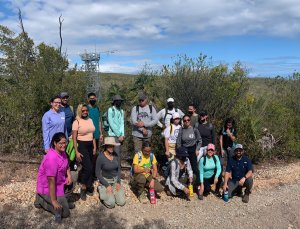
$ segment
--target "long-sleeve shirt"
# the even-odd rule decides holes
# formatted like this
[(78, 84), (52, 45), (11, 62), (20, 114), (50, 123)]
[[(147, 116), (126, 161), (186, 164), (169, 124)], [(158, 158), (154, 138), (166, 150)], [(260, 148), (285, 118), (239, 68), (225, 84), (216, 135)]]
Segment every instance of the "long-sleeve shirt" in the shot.
[[(184, 173), (181, 173), (180, 168), (179, 160), (176, 158), (171, 163), (170, 174), (167, 179), (166, 181), (166, 185), (168, 186), (170, 191), (175, 195), (176, 195), (176, 189), (183, 190), (186, 186), (180, 182), (179, 183), (179, 179), (183, 176), (187, 176), (187, 174), (189, 178), (193, 178), (193, 173), (190, 162), (188, 158), (186, 159), (185, 164)], [(177, 160), (177, 163), (174, 161), (175, 160)]]
[(202, 147), (206, 146), (210, 143), (215, 144), (215, 131), (213, 125), (211, 123), (207, 123), (205, 124), (199, 124), (198, 126), (198, 130), (201, 136), (202, 140)]
[(162, 125), (168, 126), (170, 125), (170, 121), (172, 117), (172, 116), (175, 112), (179, 113), (181, 119), (184, 115), (184, 114), (180, 109), (174, 108), (172, 110), (168, 110), (167, 108), (167, 115), (166, 112), (166, 108), (165, 108), (161, 110), (157, 113), (157, 116), (158, 120), (157, 125), (162, 128), (164, 126)]
[[(221, 170), (221, 165), (218, 156), (214, 155), (213, 157), (215, 157), (216, 161), (216, 163), (215, 165), (214, 160), (211, 156), (211, 158), (209, 158), (206, 156), (202, 157), (200, 160), (199, 166), (200, 176), (200, 183), (202, 183), (204, 182), (204, 178), (207, 179), (211, 178), (214, 174), (215, 168), (216, 168), (215, 180), (216, 179), (220, 176)], [(204, 157), (206, 157), (206, 161), (205, 166), (203, 165), (204, 161)]]
[(118, 161), (118, 156), (114, 153), (113, 159), (112, 161), (107, 158), (104, 154), (104, 152), (102, 153), (100, 153), (97, 159), (96, 164), (96, 168), (95, 173), (100, 183), (106, 187), (110, 186), (109, 185), (109, 184), (106, 180), (106, 179), (110, 179), (117, 178), (117, 182), (120, 183), (120, 177), (121, 171), (120, 164)]
[(72, 132), (72, 124), (74, 120), (74, 114), (72, 109), (71, 106), (67, 105), (65, 107), (61, 107), (60, 110), (61, 111), (65, 113), (65, 120), (68, 136), (69, 137), (71, 136)]
[[(157, 119), (157, 114), (155, 109), (152, 105), (152, 112), (150, 112), (150, 108), (149, 105), (144, 106), (146, 107), (140, 107), (139, 105), (138, 111), (139, 109), (138, 113), (136, 110), (136, 106), (133, 107), (131, 113), (132, 133), (133, 136), (140, 138), (150, 138), (152, 135), (152, 127), (156, 125), (158, 120)], [(148, 132), (148, 135), (146, 136), (143, 135), (143, 128), (137, 127), (136, 125), (138, 121), (140, 121), (144, 122), (144, 128), (146, 128)]]
[(61, 132), (65, 133), (66, 136), (68, 136), (67, 130), (65, 122), (65, 113), (60, 111), (56, 112), (53, 110), (51, 109), (48, 111), (43, 115), (42, 122), (43, 139), (44, 147), (45, 150), (49, 150), (50, 149), (50, 145), (52, 138), (55, 133)]
[(112, 136), (116, 137), (125, 136), (124, 123), (124, 111), (121, 109), (119, 109), (114, 106), (108, 109), (108, 119), (109, 125), (108, 136)]
[(196, 150), (200, 150), (201, 144), (202, 144), (202, 140), (199, 132), (198, 129), (191, 127), (187, 128), (180, 128), (176, 142), (176, 147), (178, 148), (182, 146), (187, 147), (191, 147), (196, 145)]

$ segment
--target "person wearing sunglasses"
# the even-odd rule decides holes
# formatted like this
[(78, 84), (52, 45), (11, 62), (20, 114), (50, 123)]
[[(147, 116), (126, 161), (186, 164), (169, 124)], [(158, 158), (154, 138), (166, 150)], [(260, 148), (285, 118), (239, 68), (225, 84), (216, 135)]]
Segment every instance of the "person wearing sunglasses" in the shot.
[(95, 127), (92, 120), (88, 115), (88, 106), (85, 104), (79, 104), (77, 110), (77, 116), (72, 126), (72, 136), (74, 144), (76, 155), (76, 160), (82, 164), (81, 177), (80, 181), (81, 183), (81, 187), (80, 196), (82, 200), (86, 200), (86, 194), (93, 194), (93, 156), (96, 155), (96, 141), (93, 135), (95, 130)]
[(236, 144), (234, 151), (234, 157), (230, 158), (227, 164), (223, 188), (223, 192), (228, 191), (228, 197), (231, 198), (234, 194), (242, 195), (242, 188), (246, 187), (245, 188), (245, 192), (242, 200), (245, 204), (249, 202), (249, 195), (251, 194), (251, 190), (253, 186), (253, 168), (251, 160), (246, 156), (244, 154), (244, 150), (242, 144)]
[(47, 153), (50, 148), (50, 143), (55, 133), (62, 132), (67, 136), (67, 130), (65, 122), (65, 113), (62, 111), (60, 111), (61, 103), (61, 99), (59, 95), (58, 95), (51, 98), (50, 101), (51, 108), (43, 115), (42, 120), (43, 143), (46, 155)]
[(197, 159), (202, 142), (202, 140), (199, 132), (197, 128), (194, 128), (191, 124), (191, 120), (189, 116), (188, 115), (184, 115), (182, 121), (183, 119), (183, 126), (179, 130), (178, 136), (176, 142), (176, 148), (180, 148), (182, 146), (186, 147), (188, 151), (189, 156), (188, 157), (190, 161), (192, 168), (194, 175), (195, 173), (196, 179), (194, 187), (194, 190), (196, 185), (198, 195), (199, 195), (200, 181), (200, 177)]

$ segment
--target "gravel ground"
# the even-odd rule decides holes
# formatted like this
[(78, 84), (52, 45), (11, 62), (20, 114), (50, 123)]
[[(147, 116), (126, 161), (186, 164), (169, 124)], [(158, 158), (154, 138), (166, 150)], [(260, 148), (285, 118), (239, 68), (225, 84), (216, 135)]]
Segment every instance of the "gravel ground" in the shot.
[(239, 197), (235, 197), (227, 203), (211, 194), (201, 202), (195, 196), (191, 201), (170, 197), (162, 194), (156, 205), (146, 204), (140, 204), (129, 188), (127, 182), (128, 172), (123, 173), (124, 183), (128, 203), (123, 207), (118, 207), (110, 210), (105, 208), (99, 201), (98, 195), (95, 193), (84, 202), (80, 200), (76, 202), (76, 208), (72, 210), (70, 218), (64, 219), (62, 224), (58, 225), (53, 222), (53, 216), (49, 213), (33, 207), (34, 195), (36, 183), (36, 177), (38, 165), (30, 164), (0, 163), (0, 228), (137, 228), (221, 228), (300, 228), (300, 162), (296, 162), (285, 165), (281, 164), (260, 166), (255, 171), (255, 187), (248, 204), (244, 204)]

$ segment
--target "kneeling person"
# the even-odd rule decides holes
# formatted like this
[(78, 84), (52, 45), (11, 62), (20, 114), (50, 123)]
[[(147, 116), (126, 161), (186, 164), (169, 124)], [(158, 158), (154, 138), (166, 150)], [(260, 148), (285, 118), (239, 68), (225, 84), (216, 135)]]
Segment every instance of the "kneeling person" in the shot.
[(164, 188), (159, 182), (156, 178), (157, 178), (157, 161), (155, 157), (156, 156), (152, 154), (151, 150), (151, 146), (149, 142), (143, 142), (142, 148), (142, 152), (137, 152), (134, 157), (133, 160), (133, 173), (134, 171), (133, 177), (131, 183), (132, 187), (137, 193), (140, 202), (144, 203), (148, 202), (146, 193), (145, 192), (145, 188), (153, 189), (158, 193), (160, 193)]
[(116, 204), (120, 206), (125, 205), (125, 193), (123, 188), (121, 185), (121, 178), (120, 180), (121, 169), (119, 161), (118, 156), (114, 151), (114, 147), (120, 145), (116, 142), (114, 137), (106, 137), (104, 143), (105, 148), (103, 153), (100, 153), (97, 159), (96, 164), (96, 175), (100, 183), (98, 189), (100, 196), (100, 198), (103, 202), (106, 207), (110, 208), (114, 208)]
[[(221, 171), (221, 166), (219, 158), (215, 154), (215, 148), (214, 144), (208, 144), (207, 147), (207, 151), (206, 155), (201, 158), (199, 163), (200, 179), (201, 186), (200, 187), (200, 193), (198, 197), (201, 201), (203, 199), (203, 195), (206, 196), (212, 191), (215, 191), (217, 195), (218, 193), (219, 195), (219, 191), (222, 180)], [(213, 185), (213, 190), (211, 190), (211, 185)]]
[(250, 195), (253, 184), (253, 169), (251, 161), (247, 156), (243, 155), (244, 152), (243, 147), (241, 144), (237, 144), (234, 151), (234, 155), (233, 157), (229, 159), (226, 169), (224, 184), (223, 189), (224, 193), (227, 189), (228, 191), (228, 195), (230, 199), (235, 193), (240, 194), (242, 194), (242, 188), (245, 187), (245, 194), (243, 197), (242, 201), (246, 203), (250, 202), (249, 201), (249, 195)]
[(179, 147), (181, 148), (177, 148), (176, 153), (175, 160), (174, 158), (171, 162), (170, 173), (166, 181), (166, 186), (168, 186), (170, 192), (174, 195), (180, 195), (182, 192), (189, 198), (190, 193), (188, 187), (187, 189), (188, 184), (192, 184), (193, 182), (193, 173), (192, 168), (190, 162), (188, 158), (189, 155), (186, 148), (184, 147)]

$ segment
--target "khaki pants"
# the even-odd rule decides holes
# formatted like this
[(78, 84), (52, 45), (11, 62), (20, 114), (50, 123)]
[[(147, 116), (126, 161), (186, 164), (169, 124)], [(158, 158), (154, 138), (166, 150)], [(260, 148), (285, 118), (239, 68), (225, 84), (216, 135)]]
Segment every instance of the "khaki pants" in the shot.
[[(134, 174), (134, 175), (131, 182), (132, 187), (136, 190), (138, 196), (140, 196), (144, 190), (145, 188), (149, 188), (149, 184), (153, 178), (152, 179), (152, 175), (150, 175), (147, 177), (143, 174)], [(163, 191), (164, 189), (164, 187), (156, 180), (154, 180), (154, 190), (159, 193)]]
[(111, 185), (113, 189), (113, 193), (107, 193), (106, 191), (106, 187), (102, 185), (101, 184), (98, 188), (98, 191), (100, 195), (100, 199), (103, 201), (104, 205), (108, 208), (114, 208), (116, 204), (120, 206), (124, 206), (126, 202), (125, 197), (125, 192), (122, 186), (118, 192), (116, 189), (117, 179), (107, 179), (105, 178), (107, 182)]
[(175, 158), (176, 152), (176, 144), (172, 143), (169, 143), (169, 149), (170, 157), (168, 158), (168, 162), (169, 161)]

